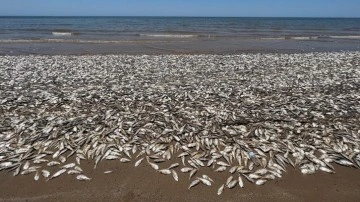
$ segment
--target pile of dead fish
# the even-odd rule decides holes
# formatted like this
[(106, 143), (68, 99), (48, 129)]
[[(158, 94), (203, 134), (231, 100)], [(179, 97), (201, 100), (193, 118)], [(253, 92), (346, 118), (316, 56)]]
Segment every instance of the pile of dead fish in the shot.
[[(95, 167), (105, 160), (146, 165), (160, 173), (173, 177), (175, 181), (188, 179), (190, 188), (202, 184), (219, 186), (218, 194), (235, 187), (244, 187), (245, 181), (260, 185), (282, 176), (289, 166), (300, 169), (303, 174), (322, 172), (335, 173), (334, 164), (357, 168), (360, 166), (360, 52), (341, 52), (335, 53), (273, 54), (215, 55), (181, 55), (139, 56), (120, 55), (96, 56), (0, 56), (0, 171), (7, 171), (17, 175), (33, 175), (35, 180), (43, 179), (49, 180), (65, 174), (73, 175), (77, 180), (90, 180), (81, 167), (83, 161), (92, 161)], [(215, 182), (210, 176), (203, 173), (204, 168), (218, 172), (227, 172), (229, 177), (222, 182)], [(176, 162), (165, 168), (163, 162)], [(181, 178), (179, 173), (188, 173), (189, 177)]]

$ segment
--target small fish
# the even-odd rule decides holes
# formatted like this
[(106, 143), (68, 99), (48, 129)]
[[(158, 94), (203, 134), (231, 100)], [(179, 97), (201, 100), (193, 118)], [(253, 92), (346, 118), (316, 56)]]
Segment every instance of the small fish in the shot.
[(51, 176), (49, 180), (50, 180), (59, 176), (65, 172), (66, 172), (66, 169), (62, 169), (56, 172), (56, 173)]
[(160, 172), (162, 174), (168, 175), (172, 173), (171, 172), (169, 169), (162, 169), (157, 171)]
[(110, 170), (107, 171), (104, 171), (104, 174), (108, 174), (114, 172)]
[(195, 175), (197, 171), (197, 169), (193, 169), (193, 171), (192, 169), (189, 175), (189, 179), (191, 179), (191, 177)]
[(183, 167), (185, 168), (181, 168), (180, 171), (184, 173), (185, 173), (189, 172), (193, 170), (193, 168), (187, 167)]
[(334, 171), (326, 167), (321, 166), (319, 169), (325, 172), (330, 173), (336, 173)]
[(256, 181), (255, 184), (257, 185), (261, 185), (266, 184), (264, 183), (268, 180), (260, 179)]
[(144, 158), (144, 157), (140, 159), (135, 162), (135, 167), (139, 166), (143, 160)]
[(254, 183), (255, 181), (251, 178), (248, 176), (244, 174), (243, 175), (249, 182)]
[(75, 178), (82, 181), (87, 181), (92, 179), (84, 175), (79, 175)]
[(66, 157), (62, 156), (59, 156), (58, 158), (61, 163), (65, 163), (66, 161)]
[(227, 184), (227, 186), (230, 190), (231, 189), (235, 187), (238, 181), (237, 180), (233, 180)]
[(74, 163), (70, 163), (68, 164), (67, 164), (61, 167), (62, 168), (68, 169), (71, 168), (75, 167), (77, 165)]
[(156, 164), (151, 162), (148, 162), (151, 167), (156, 170), (160, 169), (158, 168), (160, 167)]
[(176, 182), (177, 180), (178, 182), (178, 176), (176, 172), (177, 171), (171, 170), (172, 175)]
[(244, 186), (243, 181), (240, 175), (239, 175), (238, 179), (238, 183), (241, 188), (245, 187)]
[(38, 172), (37, 171), (34, 177), (34, 180), (37, 181), (38, 181), (40, 177)]
[(0, 168), (6, 168), (11, 166), (14, 164), (11, 162), (3, 162), (1, 163), (0, 164)]
[(224, 166), (226, 167), (231, 166), (229, 164), (222, 161), (220, 161), (216, 162), (217, 165)]
[(75, 166), (74, 169), (79, 171), (82, 172), (84, 171), (78, 166)]
[(202, 178), (203, 178), (208, 180), (212, 182), (214, 182), (210, 177), (204, 174), (203, 173)]
[(29, 168), (30, 164), (29, 160), (28, 162), (27, 160), (23, 167), (23, 170), (27, 170)]
[(233, 180), (233, 176), (229, 176), (227, 179), (225, 184), (227, 185)]
[(131, 160), (127, 158), (122, 158), (121, 157), (120, 162), (124, 163), (132, 161)]
[(48, 160), (44, 159), (36, 159), (32, 162), (35, 164), (40, 164), (46, 162), (48, 162)]
[(233, 166), (233, 167), (229, 169), (229, 171), (232, 175), (233, 174), (236, 172), (239, 167), (240, 166)]
[(217, 192), (217, 195), (221, 195), (223, 193), (224, 189), (224, 184), (221, 186), (220, 187)]
[(265, 175), (268, 171), (266, 169), (262, 168), (258, 170), (253, 173), (260, 175)]
[(77, 170), (70, 170), (66, 173), (70, 175), (76, 174), (80, 174), (83, 173)]
[(208, 186), (211, 186), (211, 182), (209, 180), (202, 178), (198, 178), (202, 183)]
[(172, 169), (178, 167), (179, 165), (179, 163), (174, 163), (170, 165), (168, 169)]
[(252, 173), (248, 175), (250, 176), (249, 177), (253, 179), (258, 179), (262, 177), (256, 174)]
[(52, 161), (48, 163), (47, 162), (47, 166), (51, 167), (52, 166), (58, 165), (61, 163), (56, 161)]
[(207, 164), (207, 167), (209, 167), (214, 163), (215, 159), (213, 158), (209, 160)]
[(221, 166), (219, 167), (214, 171), (218, 172), (222, 172), (226, 170), (228, 168), (224, 166)]
[(13, 176), (17, 176), (20, 172), (21, 168), (21, 166), (17, 166), (19, 167), (14, 171)]
[(27, 170), (23, 170), (21, 173), (21, 175), (27, 175), (31, 173), (36, 172), (36, 170), (29, 169)]
[(48, 178), (50, 176), (50, 172), (46, 170), (42, 170), (41, 172), (42, 172), (43, 177)]
[(200, 180), (198, 179), (194, 179), (196, 180), (192, 181), (188, 188), (189, 189), (195, 186), (200, 183)]

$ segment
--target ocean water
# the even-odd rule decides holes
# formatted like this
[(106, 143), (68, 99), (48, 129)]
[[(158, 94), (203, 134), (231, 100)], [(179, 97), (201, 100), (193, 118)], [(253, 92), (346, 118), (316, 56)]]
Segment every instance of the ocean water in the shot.
[[(0, 17), (0, 44), (9, 48), (9, 44), (17, 44), (54, 43), (59, 44), (63, 43), (80, 44), (111, 44), (164, 42), (185, 42), (198, 43), (202, 41), (204, 46), (215, 43), (209, 47), (213, 49), (220, 45), (224, 46), (225, 42), (233, 41), (227, 45), (230, 46), (234, 44), (247, 44), (246, 41), (252, 40), (258, 43), (263, 43), (268, 46), (273, 41), (299, 41), (326, 42), (351, 45), (356, 49), (355, 45), (360, 43), (360, 18), (248, 18), (236, 17), (232, 18), (222, 17)], [(0, 51), (7, 52), (0, 48)]]

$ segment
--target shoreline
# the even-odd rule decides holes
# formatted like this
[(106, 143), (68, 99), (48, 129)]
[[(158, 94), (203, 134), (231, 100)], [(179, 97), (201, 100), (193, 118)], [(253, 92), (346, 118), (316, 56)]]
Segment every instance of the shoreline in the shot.
[[(0, 201), (160, 201), (261, 201), (359, 201), (360, 197), (360, 90), (360, 51), (285, 54), (276, 53), (227, 55), (171, 55), (58, 55), (0, 56), (0, 133)], [(225, 188), (221, 195), (217, 194), (220, 187), (234, 181), (238, 184), (232, 188)], [(75, 178), (81, 174), (88, 176), (91, 181), (80, 181)], [(197, 179), (205, 180), (190, 189), (188, 185)], [(50, 179), (55, 173), (62, 170), (64, 166), (68, 166), (59, 177)], [(207, 186), (204, 174), (212, 179), (211, 186)], [(189, 167), (191, 175), (180, 170)], [(44, 170), (49, 171), (51, 175), (43, 177)], [(55, 161), (59, 164), (53, 166), (47, 163)], [(244, 188), (239, 184), (243, 179)], [(41, 176), (35, 181), (37, 173)], [(113, 171), (107, 175), (104, 171)], [(173, 175), (177, 172), (178, 180)]]
[(147, 55), (178, 54), (217, 54), (221, 55), (228, 54), (259, 53), (299, 53), (322, 52), (332, 52), (359, 51), (360, 47), (359, 43), (354, 43), (354, 40), (346, 40), (338, 39), (335, 41), (329, 40), (325, 41), (319, 40), (259, 40), (253, 39), (231, 40), (227, 39), (205, 40), (183, 40), (137, 41), (126, 41), (119, 43), (53, 43), (49, 42), (45, 43), (0, 43), (0, 55), (58, 55), (116, 55), (121, 54), (138, 55), (149, 54)]

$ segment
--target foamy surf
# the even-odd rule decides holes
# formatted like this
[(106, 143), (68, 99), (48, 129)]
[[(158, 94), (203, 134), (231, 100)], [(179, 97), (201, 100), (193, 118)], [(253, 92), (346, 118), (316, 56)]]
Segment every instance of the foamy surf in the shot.
[(151, 37), (166, 38), (190, 38), (197, 37), (197, 35), (185, 34), (140, 34), (141, 37)]
[(329, 36), (329, 38), (338, 39), (360, 39), (360, 35), (355, 35), (351, 36)]
[(70, 36), (75, 35), (71, 32), (52, 32), (52, 35), (57, 36)]

